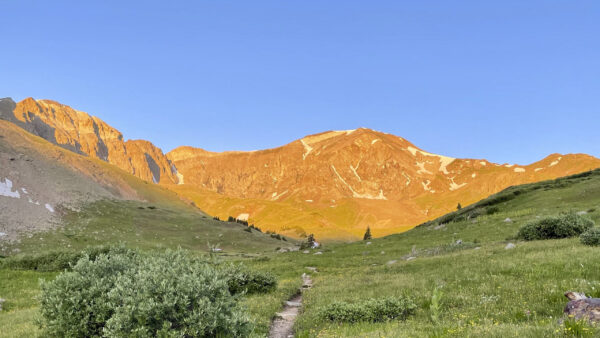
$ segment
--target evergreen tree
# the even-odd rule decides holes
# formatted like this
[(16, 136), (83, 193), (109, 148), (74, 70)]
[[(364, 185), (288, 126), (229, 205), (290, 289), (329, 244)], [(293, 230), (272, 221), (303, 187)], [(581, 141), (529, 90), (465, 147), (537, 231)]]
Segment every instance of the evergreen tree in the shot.
[(315, 241), (314, 234), (310, 234), (307, 239), (307, 242), (310, 248), (312, 248), (314, 245)]
[(367, 227), (367, 229), (364, 235), (363, 240), (370, 240), (372, 239), (371, 230), (370, 232), (370, 227)]
[(461, 210), (462, 208), (461, 204), (459, 203), (458, 202), (457, 209), (457, 210)]

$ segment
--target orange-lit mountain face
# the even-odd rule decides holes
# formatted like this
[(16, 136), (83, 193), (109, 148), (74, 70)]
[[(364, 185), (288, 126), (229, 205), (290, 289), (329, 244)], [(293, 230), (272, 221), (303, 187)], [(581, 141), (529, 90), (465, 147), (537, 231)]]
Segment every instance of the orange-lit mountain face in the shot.
[(363, 128), (349, 131), (331, 131), (309, 136), (278, 148), (259, 151), (214, 153), (191, 147), (180, 147), (164, 155), (160, 149), (145, 141), (124, 141), (121, 133), (100, 120), (53, 101), (27, 99), (15, 105), (13, 115), (4, 114), (1, 118), (12, 121), (27, 130), (65, 148), (109, 162), (149, 182), (158, 182), (193, 200), (204, 211), (222, 217), (232, 216), (249, 220), (262, 228), (298, 237), (311, 232), (321, 239), (355, 239), (361, 237), (367, 226), (371, 227), (374, 236), (379, 236), (406, 230), (424, 221), (441, 215), (456, 208), (457, 204), (467, 205), (512, 185), (550, 179), (600, 167), (600, 160), (584, 154), (568, 155), (553, 154), (538, 162), (526, 166), (494, 164), (481, 159), (457, 159), (429, 153), (400, 137)]

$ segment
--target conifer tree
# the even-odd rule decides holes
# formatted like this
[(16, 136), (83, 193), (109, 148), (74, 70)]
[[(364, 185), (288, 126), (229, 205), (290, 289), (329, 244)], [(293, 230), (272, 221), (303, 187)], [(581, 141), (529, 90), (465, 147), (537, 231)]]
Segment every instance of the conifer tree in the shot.
[(363, 240), (370, 240), (372, 239), (371, 230), (370, 232), (370, 227), (367, 227), (367, 229), (364, 235)]
[(461, 210), (462, 208), (461, 204), (459, 203), (458, 202), (457, 209), (457, 210)]

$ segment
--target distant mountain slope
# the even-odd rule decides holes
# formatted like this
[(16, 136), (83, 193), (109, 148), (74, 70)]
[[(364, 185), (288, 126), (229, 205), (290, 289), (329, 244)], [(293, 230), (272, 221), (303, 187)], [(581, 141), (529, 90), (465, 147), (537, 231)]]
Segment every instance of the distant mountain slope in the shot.
[(278, 148), (249, 152), (236, 151), (217, 153), (187, 146), (176, 148), (166, 155), (151, 143), (143, 140), (124, 141), (121, 133), (97, 118), (50, 100), (36, 100), (29, 98), (17, 103), (9, 99), (0, 99), (0, 118), (13, 122), (28, 131), (64, 148), (114, 165), (148, 182), (158, 183), (191, 199), (206, 212), (224, 218), (232, 216), (250, 220), (263, 228), (298, 237), (314, 232), (321, 239), (357, 239), (369, 225), (376, 237), (403, 231), (415, 225), (454, 210), (458, 204), (467, 205), (499, 191), (509, 186), (560, 177), (600, 167), (600, 160), (585, 154), (551, 155), (531, 165), (495, 164), (483, 159), (458, 159), (430, 153), (400, 137), (363, 128), (344, 131), (330, 131), (305, 137)]
[(210, 213), (219, 215), (246, 216), (267, 228), (298, 235), (313, 232), (322, 238), (359, 238), (367, 226), (371, 226), (376, 236), (407, 230), (412, 226), (455, 209), (458, 203), (467, 205), (509, 186), (559, 177), (599, 167), (600, 160), (585, 154), (551, 155), (538, 162), (526, 166), (507, 164), (501, 165), (480, 159), (457, 159), (425, 152), (401, 137), (362, 128), (356, 130), (327, 132), (309, 136), (278, 148), (260, 151), (213, 153), (190, 147), (179, 147), (166, 155), (176, 167), (185, 184), (218, 194), (202, 193), (181, 187), (172, 188), (193, 199)]

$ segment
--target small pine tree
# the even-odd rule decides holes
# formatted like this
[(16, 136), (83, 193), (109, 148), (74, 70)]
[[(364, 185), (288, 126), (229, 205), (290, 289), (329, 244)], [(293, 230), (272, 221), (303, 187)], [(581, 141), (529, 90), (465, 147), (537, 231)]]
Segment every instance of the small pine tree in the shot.
[(315, 241), (314, 234), (310, 234), (307, 239), (307, 242), (310, 248), (312, 248), (314, 245)]
[(372, 239), (371, 230), (370, 232), (370, 227), (367, 227), (367, 229), (364, 235), (363, 240), (370, 240)]
[(457, 209), (457, 210), (461, 210), (462, 208), (461, 204), (459, 203), (458, 202)]

